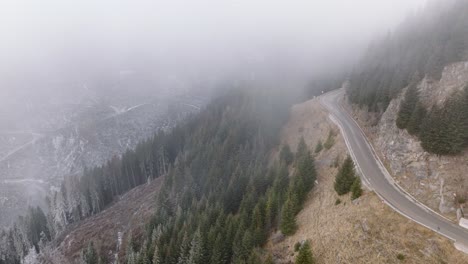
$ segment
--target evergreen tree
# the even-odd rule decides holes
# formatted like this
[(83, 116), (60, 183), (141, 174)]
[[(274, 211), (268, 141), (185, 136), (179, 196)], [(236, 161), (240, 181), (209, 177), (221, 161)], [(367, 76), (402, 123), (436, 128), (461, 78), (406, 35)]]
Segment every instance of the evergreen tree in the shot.
[(84, 263), (89, 264), (98, 264), (98, 255), (94, 247), (94, 245), (92, 241), (88, 244), (88, 246), (82, 253), (82, 259)]
[(282, 233), (286, 235), (293, 235), (295, 232), (297, 228), (296, 219), (295, 220), (296, 211), (293, 199), (290, 196), (283, 207), (282, 211), (280, 228)]
[(413, 84), (409, 86), (405, 94), (405, 96), (402, 102), (401, 102), (399, 110), (396, 121), (396, 124), (398, 128), (403, 129), (407, 128), (412, 116), (413, 116), (413, 112), (415, 112), (415, 108), (418, 103), (418, 93), (416, 83), (413, 83)]
[(191, 242), (188, 260), (188, 261), (184, 263), (191, 264), (202, 264), (201, 259), (202, 261), (203, 253), (203, 249), (202, 240), (201, 236), (200, 231), (197, 231)]
[(310, 245), (309, 241), (306, 241), (301, 247), (295, 261), (295, 264), (313, 264), (315, 263), (310, 246)]
[(320, 140), (319, 140), (316, 145), (315, 149), (315, 153), (320, 153), (322, 151), (323, 147), (322, 141)]
[(225, 263), (226, 261), (226, 256), (224, 250), (224, 243), (226, 242), (223, 238), (222, 233), (218, 233), (217, 237), (213, 246), (212, 251), (210, 262), (211, 263)]
[(280, 160), (284, 162), (285, 162), (286, 165), (290, 165), (294, 158), (294, 156), (290, 149), (289, 145), (288, 144), (284, 144), (280, 152)]
[(308, 148), (303, 137), (301, 137), (297, 147), (296, 156), (296, 160), (297, 158), (298, 157), (303, 157), (308, 152)]
[(355, 179), (351, 187), (351, 193), (352, 191), (351, 199), (353, 200), (358, 198), (362, 195), (363, 189), (362, 191), (361, 181), (360, 177), (355, 177)]
[(334, 137), (335, 137), (334, 131), (331, 129), (330, 129), (327, 139), (323, 145), (323, 147), (327, 150), (328, 150), (334, 145), (335, 141)]
[(177, 264), (187, 264), (189, 259), (189, 250), (191, 250), (190, 246), (190, 242), (187, 233), (185, 233), (183, 237), (181, 245), (180, 244), (179, 256)]
[(145, 244), (144, 242), (141, 252), (139, 252), (138, 259), (137, 263), (140, 264), (150, 264), (149, 260), (148, 259), (148, 255)]
[(269, 254), (265, 261), (264, 260), (264, 264), (274, 264), (273, 257)]
[[(403, 88), (413, 83), (410, 76), (417, 75), (417, 82), (423, 77), (436, 80), (440, 79), (444, 67), (452, 63), (466, 60), (468, 52), (468, 42), (467, 37), (468, 19), (466, 15), (468, 5), (467, 1), (454, 1), (445, 8), (441, 8), (436, 4), (427, 5), (425, 12), (420, 12), (409, 19), (392, 33), (376, 41), (371, 45), (354, 71), (350, 74), (348, 94), (351, 102), (364, 106), (370, 111), (381, 112), (385, 110), (390, 99), (396, 98)], [(398, 124), (405, 128), (405, 117), (403, 117)], [(411, 115), (411, 110), (407, 116)]]
[(445, 125), (443, 119), (442, 109), (436, 106), (432, 108), (432, 109), (424, 120), (421, 129), (420, 137), (422, 146), (426, 151), (440, 155), (445, 153), (445, 145), (443, 131)]
[[(301, 157), (299, 157), (299, 159), (297, 163), (297, 173), (296, 177), (300, 178), (302, 181), (304, 185), (305, 191), (306, 193), (312, 188), (314, 183), (316, 179), (316, 172), (313, 158), (309, 151), (308, 151)], [(299, 200), (300, 199), (305, 197), (304, 196), (300, 196)]]
[(468, 128), (467, 104), (464, 95), (466, 91), (461, 94), (456, 94), (447, 100), (443, 106), (434, 106), (424, 121), (422, 126), (420, 138), (422, 147), (429, 152), (440, 155), (455, 155), (461, 153), (467, 145), (466, 140), (468, 136), (467, 128)]
[(355, 174), (354, 168), (354, 164), (349, 154), (340, 168), (335, 178), (334, 188), (338, 195), (343, 195), (349, 193), (351, 189), (351, 187), (354, 182), (356, 177)]
[(419, 136), (421, 129), (421, 128), (423, 121), (426, 117), (427, 113), (425, 108), (422, 104), (418, 102), (416, 105), (414, 110), (408, 123), (407, 124), (407, 130), (410, 134)]
[(154, 249), (152, 261), (152, 264), (162, 264), (161, 258), (158, 246), (156, 245)]

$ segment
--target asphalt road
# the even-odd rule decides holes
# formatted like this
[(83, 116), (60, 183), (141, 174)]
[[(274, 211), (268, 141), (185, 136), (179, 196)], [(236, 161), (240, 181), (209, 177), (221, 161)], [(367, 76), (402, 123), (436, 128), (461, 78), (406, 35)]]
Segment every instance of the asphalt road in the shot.
[(420, 224), (452, 240), (463, 247), (468, 247), (468, 230), (445, 218), (423, 205), (407, 194), (393, 181), (388, 172), (374, 152), (365, 135), (357, 124), (343, 107), (339, 103), (344, 94), (344, 90), (340, 89), (320, 96), (321, 103), (329, 110), (332, 120), (339, 125), (342, 133), (359, 171), (363, 178), (363, 182), (370, 188), (376, 192), (386, 203), (399, 213)]

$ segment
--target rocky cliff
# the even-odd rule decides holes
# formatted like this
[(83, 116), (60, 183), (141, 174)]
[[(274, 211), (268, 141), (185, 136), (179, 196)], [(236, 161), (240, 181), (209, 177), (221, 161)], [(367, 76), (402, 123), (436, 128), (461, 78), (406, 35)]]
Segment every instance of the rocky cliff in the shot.
[[(371, 139), (374, 146), (386, 165), (400, 185), (419, 200), (435, 210), (454, 219), (457, 208), (462, 207), (468, 195), (468, 150), (457, 156), (439, 156), (428, 153), (423, 150), (417, 137), (412, 136), (405, 130), (398, 129), (395, 122), (404, 91), (398, 98), (393, 100), (382, 115), (369, 114), (365, 109), (359, 109), (354, 106), (346, 105)], [(436, 104), (440, 105), (451, 95), (458, 90), (462, 89), (468, 82), (468, 62), (460, 62), (445, 67), (441, 80), (436, 81), (426, 77), (419, 83), (418, 88), (423, 103), (428, 109)]]

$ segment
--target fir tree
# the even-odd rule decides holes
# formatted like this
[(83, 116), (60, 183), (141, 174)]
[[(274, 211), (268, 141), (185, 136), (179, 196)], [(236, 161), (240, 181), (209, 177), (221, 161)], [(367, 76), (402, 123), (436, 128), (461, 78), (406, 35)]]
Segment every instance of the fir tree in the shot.
[(274, 264), (273, 257), (269, 254), (265, 261), (264, 260), (264, 264)]
[(282, 211), (280, 228), (282, 233), (286, 235), (293, 235), (295, 232), (297, 228), (296, 219), (295, 220), (296, 211), (295, 206), (293, 201), (290, 196), (283, 207)]
[(261, 263), (261, 261), (259, 257), (256, 253), (252, 251), (246, 263), (247, 264), (257, 264)]
[(190, 246), (188, 261), (184, 263), (191, 264), (200, 264), (203, 262), (201, 262), (203, 255), (203, 248), (201, 235), (199, 230), (198, 230), (192, 240)]
[(320, 140), (319, 140), (316, 145), (315, 149), (315, 153), (320, 153), (322, 151), (323, 147), (322, 141)]
[(418, 93), (416, 83), (413, 83), (413, 84), (409, 86), (405, 94), (405, 96), (402, 102), (401, 102), (399, 110), (396, 121), (396, 124), (398, 128), (403, 129), (407, 128), (408, 125), (410, 121), (416, 106), (418, 102)]
[(188, 263), (189, 255), (189, 250), (191, 250), (190, 246), (190, 242), (187, 233), (185, 233), (183, 237), (182, 242), (180, 245), (179, 256), (177, 264), (184, 264)]
[(301, 247), (295, 261), (295, 264), (313, 264), (315, 263), (310, 246), (310, 245), (309, 241), (306, 241)]
[(349, 193), (351, 189), (351, 187), (354, 182), (356, 177), (355, 174), (354, 168), (354, 164), (350, 156), (348, 156), (340, 168), (335, 178), (335, 179), (334, 187), (338, 195), (343, 195)]
[(82, 253), (82, 259), (84, 263), (89, 264), (98, 264), (98, 255), (94, 247), (94, 245), (92, 241), (88, 244), (88, 246)]
[(304, 200), (308, 192), (312, 188), (314, 183), (316, 179), (316, 173), (315, 169), (314, 160), (308, 150), (302, 157), (298, 157), (297, 167), (297, 171), (295, 176), (293, 179), (293, 184), (298, 195), (298, 199), (301, 201)]
[(355, 177), (355, 179), (351, 187), (351, 193), (352, 191), (351, 199), (353, 200), (358, 198), (362, 195), (363, 189), (362, 191), (361, 181), (360, 177)]
[(307, 153), (308, 149), (307, 145), (303, 137), (301, 137), (297, 147), (296, 158), (297, 159), (299, 158), (297, 157), (302, 157)]
[(330, 130), (328, 135), (327, 139), (323, 145), (323, 147), (327, 150), (328, 150), (334, 145), (335, 141), (334, 137), (335, 137), (334, 131), (332, 130)]
[(154, 249), (152, 261), (152, 264), (162, 264), (161, 258), (158, 246), (156, 245)]
[(288, 144), (284, 144), (280, 152), (280, 160), (286, 164), (286, 165), (290, 165), (294, 158), (294, 156), (290, 149), (289, 145)]
[(409, 133), (413, 135), (417, 135), (417, 137), (420, 133), (422, 124), (427, 114), (427, 112), (425, 108), (422, 104), (418, 102), (415, 107), (406, 128)]

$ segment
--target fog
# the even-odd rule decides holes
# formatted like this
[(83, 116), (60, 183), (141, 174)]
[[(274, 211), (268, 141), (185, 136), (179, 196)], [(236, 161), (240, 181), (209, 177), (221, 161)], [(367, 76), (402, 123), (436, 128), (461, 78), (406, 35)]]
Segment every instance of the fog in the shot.
[[(125, 71), (144, 72), (159, 80), (179, 78), (189, 83), (195, 79), (224, 78), (228, 76), (251, 76), (258, 71), (276, 71), (302, 76), (318, 74), (353, 61), (372, 36), (390, 30), (410, 12), (420, 9), (424, 4), (425, 0), (352, 0), (304, 1), (216, 1), (212, 0), (190, 1), (70, 1), (49, 0), (41, 1), (21, 1), (2, 1), (0, 8), (0, 68), (2, 81), (11, 81), (1, 86), (3, 100), (6, 91), (26, 89), (27, 93), (56, 81), (95, 79), (106, 74)], [(172, 85), (162, 81), (160, 85)], [(63, 90), (68, 87), (56, 87)]]
[(5, 0), (0, 3), (0, 226), (9, 224), (30, 205), (41, 204), (45, 195), (59, 186), (64, 177), (77, 174), (85, 167), (96, 166), (132, 147), (140, 140), (150, 137), (158, 129), (169, 129), (180, 117), (204, 105), (211, 91), (230, 83), (241, 81), (269, 83), (271, 87), (289, 92), (294, 88), (299, 89), (312, 79), (325, 74), (330, 75), (352, 66), (371, 39), (390, 31), (407, 16), (425, 6), (425, 0), (396, 0), (250, 1), (246, 0), (232, 1), (201, 0), (197, 1), (42, 0)]

